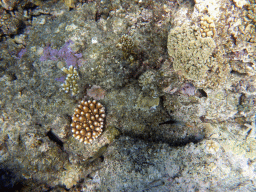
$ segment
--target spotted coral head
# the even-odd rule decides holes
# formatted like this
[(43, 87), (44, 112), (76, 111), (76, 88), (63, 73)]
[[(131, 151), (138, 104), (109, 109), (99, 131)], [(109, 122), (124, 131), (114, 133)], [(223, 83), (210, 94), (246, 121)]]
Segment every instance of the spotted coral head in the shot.
[(81, 142), (85, 144), (91, 143), (91, 142), (97, 138), (102, 134), (104, 125), (105, 117), (105, 109), (103, 105), (95, 100), (91, 101), (91, 100), (86, 101), (82, 100), (79, 105), (75, 108), (75, 111), (72, 117), (71, 129), (74, 137)]

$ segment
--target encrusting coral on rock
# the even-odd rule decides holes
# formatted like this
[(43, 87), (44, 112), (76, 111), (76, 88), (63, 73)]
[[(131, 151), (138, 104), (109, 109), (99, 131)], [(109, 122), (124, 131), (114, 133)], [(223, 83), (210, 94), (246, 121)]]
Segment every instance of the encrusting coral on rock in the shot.
[(193, 80), (200, 81), (206, 77), (209, 69), (215, 67), (217, 64), (212, 54), (216, 45), (213, 39), (209, 37), (204, 38), (200, 37), (200, 30), (198, 27), (185, 24), (184, 25), (171, 29), (168, 38), (168, 42), (167, 46), (168, 50), (168, 54), (175, 60), (173, 66), (175, 71), (180, 71), (185, 77), (185, 78)]
[(71, 126), (73, 135), (76, 139), (85, 144), (91, 143), (91, 142), (99, 136), (100, 136), (103, 131), (104, 122), (105, 114), (105, 109), (103, 105), (95, 100), (91, 101), (91, 100), (86, 101), (82, 100), (80, 104), (75, 109), (75, 111), (72, 117), (72, 121)]

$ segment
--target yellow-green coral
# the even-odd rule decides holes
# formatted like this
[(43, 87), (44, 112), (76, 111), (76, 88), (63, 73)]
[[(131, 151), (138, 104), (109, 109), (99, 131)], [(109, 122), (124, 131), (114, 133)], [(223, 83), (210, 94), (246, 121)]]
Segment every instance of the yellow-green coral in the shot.
[(63, 88), (61, 89), (67, 93), (72, 92), (72, 95), (75, 95), (80, 92), (79, 91), (77, 81), (79, 78), (77, 70), (72, 66), (71, 66), (68, 68), (63, 67), (62, 70), (64, 72), (68, 75), (67, 76), (64, 83), (62, 85)]
[(186, 78), (194, 80), (200, 80), (207, 76), (207, 71), (216, 63), (214, 58), (212, 56), (213, 51), (216, 45), (212, 38), (208, 37), (202, 38), (200, 35), (199, 28), (190, 26), (185, 24), (184, 26), (172, 28), (168, 36), (168, 44), (167, 46), (169, 55), (175, 60), (173, 66), (176, 71), (180, 71)]

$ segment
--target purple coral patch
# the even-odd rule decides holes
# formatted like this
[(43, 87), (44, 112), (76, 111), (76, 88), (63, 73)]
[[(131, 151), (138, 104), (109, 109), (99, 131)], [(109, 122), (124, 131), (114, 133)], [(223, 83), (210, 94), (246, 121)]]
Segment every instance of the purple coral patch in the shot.
[(53, 60), (57, 60), (57, 56), (58, 50), (54, 49), (51, 48), (49, 44), (48, 46), (45, 47), (43, 51), (43, 56), (40, 57), (40, 61)]
[(77, 64), (77, 58), (72, 54), (70, 53), (72, 52), (67, 52), (65, 55), (64, 59), (68, 67), (72, 65), (73, 66), (75, 67)]
[(21, 49), (18, 54), (17, 59), (21, 59), (26, 52), (28, 50), (24, 49)]
[(78, 60), (78, 59), (82, 57), (82, 54), (80, 53), (75, 53), (69, 46), (69, 45), (75, 43), (71, 40), (70, 40), (64, 44), (64, 45), (60, 50), (54, 49), (51, 48), (50, 45), (46, 46), (43, 51), (43, 56), (41, 56), (40, 61), (52, 60), (56, 61), (57, 60), (65, 60), (66, 63), (68, 67), (72, 65), (72, 66), (77, 67), (79, 63)]
[(78, 58), (82, 58), (82, 53), (77, 53), (79, 54), (73, 54)]

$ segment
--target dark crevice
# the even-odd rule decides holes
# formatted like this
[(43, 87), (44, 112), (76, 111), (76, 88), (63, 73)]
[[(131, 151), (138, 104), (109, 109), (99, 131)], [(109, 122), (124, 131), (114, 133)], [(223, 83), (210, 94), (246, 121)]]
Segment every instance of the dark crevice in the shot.
[(246, 97), (244, 93), (242, 93), (239, 99), (239, 105), (243, 105), (245, 103)]
[(235, 45), (237, 45), (237, 41), (235, 36), (232, 34), (231, 35), (231, 39)]
[(199, 97), (199, 98), (206, 97), (207, 97), (207, 93), (202, 89), (199, 89), (197, 90), (195, 95)]
[(1, 164), (0, 165), (0, 191), (3, 192), (16, 191), (20, 191), (21, 188), (22, 190), (23, 184), (21, 177), (16, 173), (12, 170), (7, 168)]
[(9, 81), (13, 81), (18, 79), (17, 78), (16, 74), (10, 71), (6, 72), (6, 74), (8, 78)]
[(85, 177), (91, 180), (93, 180), (93, 177), (89, 174)]
[(51, 130), (47, 132), (46, 137), (47, 135), (49, 139), (54, 142), (62, 148), (63, 148), (63, 143)]
[(246, 76), (248, 74), (246, 73), (241, 73), (237, 71), (233, 70), (230, 72), (230, 73), (237, 76), (242, 77)]
[(103, 155), (99, 157), (100, 161), (100, 162), (104, 162), (104, 156)]
[(95, 14), (95, 21), (97, 22), (101, 17), (101, 13), (97, 10)]
[(159, 125), (170, 124), (172, 124), (179, 123), (175, 120), (172, 119), (161, 123), (159, 123)]

